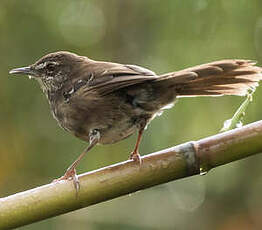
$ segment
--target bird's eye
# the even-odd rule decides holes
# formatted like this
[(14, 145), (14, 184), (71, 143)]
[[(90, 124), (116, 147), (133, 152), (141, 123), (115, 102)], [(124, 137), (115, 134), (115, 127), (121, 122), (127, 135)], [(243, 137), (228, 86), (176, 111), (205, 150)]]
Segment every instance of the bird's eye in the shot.
[(50, 72), (53, 72), (55, 69), (55, 64), (53, 63), (49, 63), (46, 65), (46, 69)]

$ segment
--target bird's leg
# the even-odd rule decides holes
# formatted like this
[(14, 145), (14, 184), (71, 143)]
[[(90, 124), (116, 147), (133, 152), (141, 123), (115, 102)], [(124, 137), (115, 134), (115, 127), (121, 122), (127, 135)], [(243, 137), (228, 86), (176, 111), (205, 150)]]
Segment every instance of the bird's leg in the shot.
[(98, 130), (95, 129), (91, 131), (89, 135), (89, 144), (88, 146), (70, 166), (66, 171), (64, 175), (64, 176), (61, 177), (53, 181), (55, 181), (71, 179), (73, 180), (74, 186), (77, 192), (79, 191), (80, 187), (80, 186), (77, 174), (76, 173), (76, 167), (87, 152), (91, 150), (98, 142), (100, 138), (100, 134)]
[(147, 123), (145, 119), (144, 121), (140, 123), (139, 128), (137, 140), (135, 146), (135, 147), (132, 153), (130, 154), (129, 159), (131, 159), (137, 162), (141, 165), (142, 162), (141, 157), (139, 153), (139, 148), (141, 141), (143, 133), (145, 129)]

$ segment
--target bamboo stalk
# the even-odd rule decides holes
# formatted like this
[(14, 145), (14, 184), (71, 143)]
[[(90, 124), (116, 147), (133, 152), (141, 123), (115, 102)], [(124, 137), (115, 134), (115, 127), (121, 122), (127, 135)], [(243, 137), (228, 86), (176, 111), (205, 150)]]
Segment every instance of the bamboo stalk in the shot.
[(142, 157), (142, 166), (130, 160), (89, 172), (79, 175), (81, 189), (77, 195), (72, 181), (61, 181), (49, 184), (0, 199), (0, 229), (10, 229), (32, 223), (75, 210), (82, 208), (108, 200), (143, 189), (174, 180), (202, 173), (203, 174), (215, 167), (262, 152), (262, 120), (236, 129), (196, 141), (189, 142), (154, 153)]

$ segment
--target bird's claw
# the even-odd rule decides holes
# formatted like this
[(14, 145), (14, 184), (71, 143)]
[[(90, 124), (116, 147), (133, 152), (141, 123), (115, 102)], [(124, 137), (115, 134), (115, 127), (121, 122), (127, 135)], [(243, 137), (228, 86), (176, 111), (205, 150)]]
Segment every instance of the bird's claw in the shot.
[(57, 182), (63, 180), (73, 180), (73, 183), (76, 190), (77, 195), (80, 189), (80, 184), (75, 168), (70, 168), (68, 169), (67, 170), (63, 176), (57, 179), (53, 180), (53, 182)]
[(135, 152), (132, 152), (129, 158), (130, 159), (134, 161), (134, 162), (138, 162), (141, 167), (142, 161), (142, 159), (139, 153), (134, 151)]

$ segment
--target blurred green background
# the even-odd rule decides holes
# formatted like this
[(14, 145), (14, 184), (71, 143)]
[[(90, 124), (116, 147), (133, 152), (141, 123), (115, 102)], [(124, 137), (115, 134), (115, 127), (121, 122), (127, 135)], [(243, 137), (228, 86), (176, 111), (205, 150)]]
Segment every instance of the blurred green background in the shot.
[[(0, 7), (0, 196), (4, 196), (45, 184), (62, 175), (67, 167), (79, 154), (87, 144), (60, 129), (50, 113), (48, 104), (37, 83), (21, 76), (9, 76), (8, 71), (12, 68), (30, 64), (45, 54), (59, 50), (66, 50), (95, 59), (140, 65), (149, 68), (158, 73), (168, 72), (203, 63), (226, 58), (244, 58), (257, 60), (262, 66), (262, 0), (185, 0), (149, 0), (144, 1), (136, 0), (129, 1), (113, 0), (69, 0), (59, 1), (47, 0), (43, 1), (27, 0), (0, 0)], [(262, 174), (261, 170), (262, 154), (243, 160), (220, 167), (210, 172), (205, 176), (198, 176), (155, 187), (150, 189), (71, 213), (20, 228), (22, 230), (39, 229), (87, 229), (92, 230), (109, 229), (153, 229), (216, 229), (221, 230), (238, 229), (262, 229)], [(196, 140), (217, 133), (225, 120), (231, 117), (244, 98), (227, 96), (218, 98), (190, 98), (178, 100), (175, 107), (154, 120), (145, 133), (140, 152), (145, 154), (191, 140)], [(133, 136), (117, 144), (97, 147), (83, 160), (78, 168), (78, 174), (127, 159), (137, 136)], [(243, 122), (248, 123), (262, 119), (262, 86), (256, 92)]]

